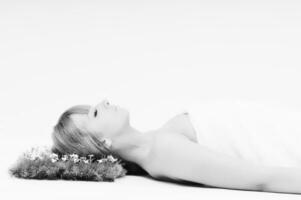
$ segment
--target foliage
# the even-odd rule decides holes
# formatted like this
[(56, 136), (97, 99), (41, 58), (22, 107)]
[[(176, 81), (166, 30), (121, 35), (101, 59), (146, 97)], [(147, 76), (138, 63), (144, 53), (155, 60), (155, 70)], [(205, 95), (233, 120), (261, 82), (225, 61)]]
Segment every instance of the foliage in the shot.
[(30, 150), (26, 152), (20, 157), (15, 165), (9, 169), (10, 174), (18, 178), (31, 179), (45, 179), (52, 180), (57, 179), (74, 180), (97, 181), (104, 181), (113, 182), (117, 178), (122, 177), (126, 175), (127, 171), (122, 165), (121, 160), (115, 158), (111, 155), (102, 158), (98, 158), (91, 154), (86, 157), (80, 157), (76, 154), (69, 154), (59, 155), (50, 151), (49, 148), (45, 147), (43, 148), (35, 147)]

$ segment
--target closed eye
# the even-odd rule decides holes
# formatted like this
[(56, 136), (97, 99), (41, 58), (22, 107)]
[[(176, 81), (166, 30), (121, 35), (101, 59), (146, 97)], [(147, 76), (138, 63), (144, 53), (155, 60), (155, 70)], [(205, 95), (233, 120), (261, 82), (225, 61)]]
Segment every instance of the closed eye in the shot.
[(95, 110), (94, 113), (94, 117), (98, 116), (97, 115), (97, 110)]

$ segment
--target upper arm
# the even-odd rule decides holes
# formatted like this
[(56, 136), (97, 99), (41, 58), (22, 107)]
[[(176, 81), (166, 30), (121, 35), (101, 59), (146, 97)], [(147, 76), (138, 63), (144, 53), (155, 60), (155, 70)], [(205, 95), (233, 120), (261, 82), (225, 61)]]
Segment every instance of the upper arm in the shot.
[[(168, 146), (162, 150), (158, 159), (162, 159), (161, 163), (167, 165), (164, 169), (163, 174), (172, 178), (195, 182), (211, 186), (251, 190), (261, 190), (261, 187), (264, 186), (268, 179), (269, 173), (266, 167), (249, 162), (216, 152), (204, 146), (192, 142), (181, 137), (170, 137), (165, 139), (168, 140)], [(165, 157), (166, 162), (163, 161)]]

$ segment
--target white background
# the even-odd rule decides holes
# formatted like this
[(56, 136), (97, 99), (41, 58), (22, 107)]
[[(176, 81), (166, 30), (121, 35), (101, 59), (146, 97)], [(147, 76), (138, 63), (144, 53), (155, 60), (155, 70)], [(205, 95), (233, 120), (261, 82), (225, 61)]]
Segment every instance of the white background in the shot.
[(130, 120), (132, 125), (141, 131), (158, 127), (177, 110), (196, 104), (201, 101), (221, 98), (262, 101), (284, 105), (301, 111), (301, 97), (300, 93), (301, 79), (301, 3), (297, 1), (280, 0), (244, 1), (123, 1), (53, 1), (0, 1), (0, 114), (1, 178), (7, 179), (7, 167), (16, 160), (17, 156), (26, 149), (38, 145), (51, 144), (50, 133), (60, 114), (70, 106), (78, 104), (89, 104), (94, 105), (104, 98), (108, 98), (112, 103), (127, 108), (130, 112)]

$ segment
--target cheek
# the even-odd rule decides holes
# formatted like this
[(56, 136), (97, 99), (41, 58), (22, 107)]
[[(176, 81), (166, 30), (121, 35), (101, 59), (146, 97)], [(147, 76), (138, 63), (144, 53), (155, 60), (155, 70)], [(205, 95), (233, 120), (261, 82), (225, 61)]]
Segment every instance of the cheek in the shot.
[(96, 120), (95, 119), (94, 126), (93, 124), (95, 130), (107, 132), (113, 132), (118, 131), (128, 124), (129, 118), (128, 114), (126, 112), (122, 112), (117, 114), (115, 113), (111, 115), (106, 115), (104, 118), (103, 117), (101, 122)]
[(103, 126), (102, 125), (99, 121), (96, 120), (92, 122), (90, 126), (90, 129), (94, 132), (101, 132), (103, 130)]
[(126, 124), (128, 120), (127, 116), (123, 113), (118, 114), (120, 115), (114, 117), (112, 120), (112, 126), (115, 126), (117, 129), (117, 127), (119, 128), (123, 128), (125, 124)]
[(88, 129), (90, 132), (95, 133), (97, 130), (98, 129), (95, 123), (91, 123)]

